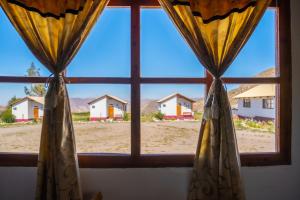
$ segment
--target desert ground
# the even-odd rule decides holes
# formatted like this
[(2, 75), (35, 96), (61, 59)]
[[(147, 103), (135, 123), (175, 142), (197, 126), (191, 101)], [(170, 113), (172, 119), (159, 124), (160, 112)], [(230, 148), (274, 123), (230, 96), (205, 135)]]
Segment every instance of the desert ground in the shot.
[[(142, 123), (141, 130), (141, 145), (142, 153), (148, 154), (155, 153), (194, 153), (196, 148), (200, 126), (200, 121), (166, 121), (164, 122), (148, 122)], [(93, 122), (74, 122), (74, 127), (75, 131), (77, 152), (84, 152), (119, 153), (130, 153), (130, 122), (113, 122), (109, 123)], [(38, 152), (40, 139), (41, 124), (19, 124), (14, 126), (0, 127), (0, 152)], [(240, 152), (271, 152), (275, 151), (275, 134), (268, 132), (262, 132), (246, 130), (237, 130), (237, 139)]]

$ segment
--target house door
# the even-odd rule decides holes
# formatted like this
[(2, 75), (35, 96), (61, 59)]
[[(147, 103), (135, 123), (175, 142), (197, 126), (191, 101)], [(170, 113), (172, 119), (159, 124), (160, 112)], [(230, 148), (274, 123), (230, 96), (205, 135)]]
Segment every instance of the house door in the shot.
[(34, 118), (35, 120), (39, 119), (39, 109), (36, 105), (34, 108)]
[(108, 112), (108, 117), (110, 118), (114, 118), (114, 109), (113, 105), (109, 105)]
[(181, 104), (179, 102), (177, 105), (177, 116), (180, 116), (181, 114)]

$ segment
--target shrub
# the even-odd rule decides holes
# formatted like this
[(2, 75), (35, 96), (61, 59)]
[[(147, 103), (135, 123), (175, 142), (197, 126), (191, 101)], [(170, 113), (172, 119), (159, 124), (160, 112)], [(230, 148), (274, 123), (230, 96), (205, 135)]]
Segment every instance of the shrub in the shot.
[(89, 120), (90, 113), (88, 112), (82, 112), (80, 113), (72, 113), (72, 120), (75, 121), (84, 121), (82, 122), (86, 121), (90, 121)]
[(154, 117), (159, 120), (163, 120), (164, 116), (164, 114), (160, 112), (158, 112), (154, 114)]
[(128, 113), (126, 111), (123, 116), (123, 120), (125, 121), (129, 121), (130, 119), (130, 117)]
[(6, 123), (11, 123), (15, 122), (15, 117), (12, 113), (12, 111), (10, 107), (9, 109), (5, 110), (1, 115), (1, 120)]

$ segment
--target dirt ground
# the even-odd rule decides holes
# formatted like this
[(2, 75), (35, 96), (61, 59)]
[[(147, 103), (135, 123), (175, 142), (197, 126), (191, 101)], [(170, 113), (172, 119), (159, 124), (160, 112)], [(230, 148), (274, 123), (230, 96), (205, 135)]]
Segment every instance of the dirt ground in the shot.
[[(200, 126), (200, 122), (196, 121), (174, 121), (170, 122), (150, 122), (142, 123), (141, 130), (142, 133), (141, 138), (142, 139), (141, 144), (142, 153), (194, 153), (196, 148)], [(77, 152), (87, 152), (118, 153), (130, 153), (130, 122), (124, 122), (103, 123), (97, 122), (75, 122), (74, 125), (76, 140)], [(38, 152), (39, 147), (41, 126), (40, 124), (30, 125), (18, 124), (20, 125), (3, 128), (3, 127), (0, 128), (0, 152)], [(275, 134), (266, 132), (255, 132), (247, 130), (237, 130), (237, 137), (240, 152), (271, 152), (275, 151)]]

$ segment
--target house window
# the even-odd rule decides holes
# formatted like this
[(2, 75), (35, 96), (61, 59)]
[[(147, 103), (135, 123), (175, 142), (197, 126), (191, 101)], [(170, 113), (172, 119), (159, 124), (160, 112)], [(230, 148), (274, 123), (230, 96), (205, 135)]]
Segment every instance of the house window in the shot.
[(243, 99), (243, 107), (246, 108), (251, 108), (251, 100), (249, 99)]
[(163, 107), (166, 107), (166, 104), (163, 104)]
[(17, 110), (17, 107), (14, 107), (13, 110)]
[(263, 108), (266, 109), (274, 109), (275, 105), (274, 104), (274, 99), (264, 99), (262, 100)]
[[(128, 121), (123, 123), (110, 123), (108, 128), (101, 125), (94, 127), (116, 131), (114, 137), (100, 133), (96, 136), (106, 136), (110, 138), (116, 138), (120, 141), (117, 152), (111, 151), (109, 145), (96, 144), (99, 148), (107, 147), (106, 151), (89, 153), (79, 154), (79, 163), (81, 167), (187, 167), (193, 165), (195, 147), (196, 143), (191, 143), (191, 138), (196, 140), (200, 124), (195, 119), (188, 121), (173, 120), (172, 117), (176, 117), (176, 111), (169, 115), (170, 119), (163, 126), (164, 130), (160, 133), (175, 134), (170, 138), (166, 137), (158, 142), (166, 146), (156, 146), (155, 139), (150, 144), (151, 132), (160, 131), (162, 123), (154, 124), (153, 115), (144, 115), (143, 110), (150, 110), (157, 106), (156, 99), (178, 92), (198, 101), (192, 106), (193, 110), (199, 108), (194, 117), (200, 121), (202, 117), (201, 109), (209, 87), (214, 79), (199, 63), (195, 56), (166, 15), (159, 7), (158, 0), (141, 1), (111, 0), (102, 18), (91, 33), (88, 39), (92, 38), (100, 44), (95, 45), (85, 42), (66, 72), (69, 92), (79, 91), (86, 99), (94, 95), (98, 95), (99, 87), (108, 94), (117, 87), (121, 88), (113, 95), (118, 96), (130, 102)], [(258, 85), (271, 84), (276, 85), (276, 97), (272, 106), (277, 109), (276, 116), (274, 152), (242, 152), (241, 157), (242, 165), (267, 165), (290, 164), (291, 102), (290, 78), (291, 62), (289, 1), (285, 1), (279, 5), (273, 2), (252, 36), (225, 74), (222, 80), (227, 86), (227, 90), (237, 90), (249, 89), (249, 85)], [(9, 87), (15, 90), (24, 90), (24, 85), (18, 88), (12, 84), (46, 83), (50, 73), (39, 64), (43, 77), (39, 79), (32, 77), (25, 76), (23, 71), (0, 70), (0, 90), (5, 90)], [(37, 166), (37, 154), (27, 154), (14, 152), (9, 154), (0, 153), (0, 165), (23, 166)], [(28, 49), (18, 36), (18, 39), (12, 38), (9, 34), (5, 37), (0, 37), (11, 43), (6, 47), (1, 45), (0, 50), (13, 50), (11, 42), (23, 44), (24, 49)], [(89, 116), (87, 111), (85, 114), (75, 114), (81, 120), (88, 120)], [(94, 59), (82, 59), (87, 58), (84, 52), (90, 49)], [(84, 131), (85, 124), (80, 126), (75, 124), (75, 132)], [(91, 144), (95, 137), (91, 136), (80, 144)], [(229, 97), (232, 105), (237, 103), (234, 92)], [(117, 11), (121, 13), (122, 17), (118, 16), (109, 17), (109, 13)], [(186, 130), (191, 130), (189, 139), (181, 137)], [(178, 152), (177, 144), (185, 144), (184, 151)], [(0, 24), (6, 17), (1, 10)], [(117, 124), (122, 124), (122, 128), (109, 129)], [(263, 38), (258, 47), (255, 38)], [(272, 73), (268, 71), (262, 73), (273, 64)], [(113, 26), (118, 22), (122, 23), (115, 27), (109, 30), (109, 26)], [(16, 54), (12, 54), (10, 61), (15, 61)], [(103, 63), (99, 63), (95, 58), (100, 56)], [(90, 70), (86, 67), (84, 71), (80, 70), (84, 66), (92, 66)], [(257, 55), (263, 50), (264, 59)], [(94, 92), (85, 93), (92, 87), (94, 88)], [(16, 34), (11, 25), (9, 24), (11, 32)], [(265, 62), (265, 58), (271, 58), (271, 62)], [(7, 56), (2, 58), (0, 53), (0, 61), (5, 60)], [(35, 151), (30, 153), (36, 153), (39, 147), (34, 147)], [(38, 62), (34, 57), (28, 60)], [(155, 113), (157, 118), (163, 118), (159, 114)], [(75, 99), (70, 96), (72, 105)], [(145, 106), (151, 96), (151, 102)], [(238, 88), (240, 84), (245, 86), (242, 88)], [(194, 148), (188, 149), (188, 144)], [(107, 34), (114, 30), (114, 34)], [(105, 19), (110, 21), (102, 23)], [(25, 63), (19, 63), (20, 67)], [(268, 35), (258, 35), (265, 33)], [(163, 92), (160, 88), (165, 88)], [(103, 113), (108, 113), (105, 109)], [(100, 154), (109, 152), (110, 154)]]
[(95, 107), (93, 104), (92, 108), (94, 109)]

